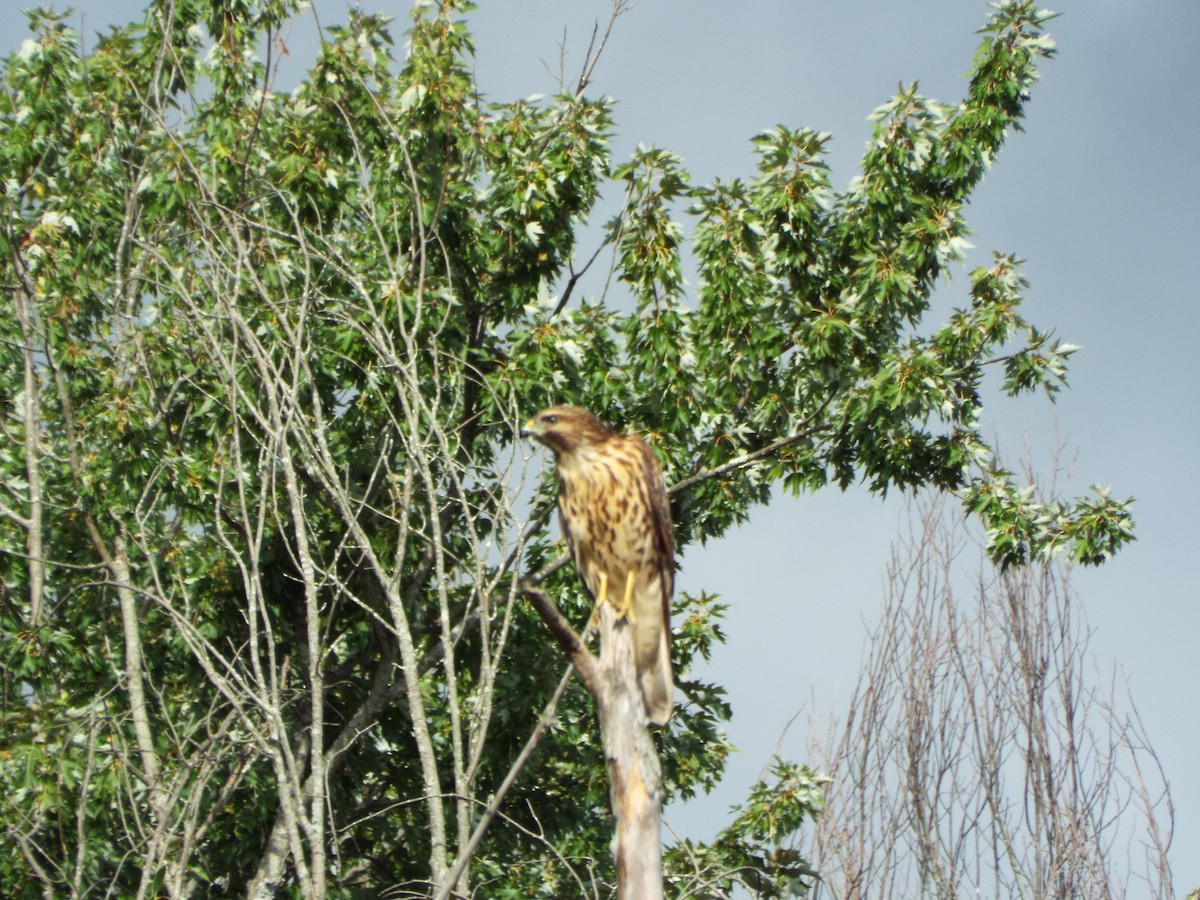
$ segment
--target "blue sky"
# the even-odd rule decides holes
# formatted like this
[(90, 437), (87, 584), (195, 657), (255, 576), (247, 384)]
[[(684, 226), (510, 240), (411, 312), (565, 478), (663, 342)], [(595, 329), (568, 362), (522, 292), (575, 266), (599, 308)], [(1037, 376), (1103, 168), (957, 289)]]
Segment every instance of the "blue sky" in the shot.
[[(1176, 808), (1176, 837), (1171, 857), (1180, 894), (1200, 884), (1200, 707), (1195, 697), (1200, 581), (1192, 554), (1200, 542), (1198, 456), (1200, 441), (1200, 297), (1192, 271), (1200, 236), (1200, 5), (1193, 0), (1060, 0), (1051, 31), (1060, 46), (1029, 106), (1024, 132), (1011, 137), (967, 213), (976, 249), (941, 294), (946, 306), (966, 302), (967, 271), (1000, 249), (1027, 258), (1026, 317), (1083, 348), (1072, 360), (1069, 390), (1052, 406), (1042, 398), (996, 402), (984, 419), (1013, 459), (1028, 445), (1043, 464), (1060, 442), (1072, 461), (1071, 493), (1097, 482), (1137, 498), (1138, 541), (1100, 569), (1078, 572), (1074, 581), (1093, 632), (1091, 646), (1102, 671), (1118, 664), (1170, 779)], [(590, 90), (617, 98), (616, 160), (642, 141), (680, 152), (696, 182), (753, 174), (749, 137), (777, 123), (832, 132), (833, 185), (841, 188), (853, 174), (870, 129), (865, 117), (904, 81), (920, 80), (922, 94), (947, 102), (958, 101), (988, 7), (973, 0), (928, 0), (924, 2), (641, 0), (617, 24)], [(718, 794), (683, 810), (668, 810), (676, 827), (703, 837), (745, 793), (771, 754), (784, 727), (802, 707), (819, 718), (850, 695), (866, 631), (878, 606), (884, 569), (901, 504), (829, 489), (814, 496), (778, 502), (720, 542), (687, 552), (680, 587), (719, 592), (730, 605), (729, 639), (703, 676), (727, 685), (736, 712), (729, 734), (740, 749)], [(609, 0), (484, 0), (473, 16), (479, 86), (496, 101), (552, 92), (565, 28), (568, 78), (577, 70), (594, 21), (608, 16)], [(83, 1), (85, 33), (138, 16), (142, 2)], [(0, 52), (14, 49), (25, 35), (19, 2), (0, 4)], [(316, 0), (317, 12), (326, 25), (345, 16), (341, 0)], [(808, 726), (798, 726), (783, 743), (786, 752), (803, 759)], [(363, 0), (363, 5), (405, 19), (408, 2)], [(312, 56), (299, 29), (289, 43), (293, 61), (302, 67)]]

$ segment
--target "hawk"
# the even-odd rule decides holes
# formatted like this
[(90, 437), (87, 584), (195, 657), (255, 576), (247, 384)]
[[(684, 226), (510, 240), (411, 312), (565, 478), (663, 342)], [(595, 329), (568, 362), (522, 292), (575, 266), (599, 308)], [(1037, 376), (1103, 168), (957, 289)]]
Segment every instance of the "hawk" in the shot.
[(607, 602), (632, 625), (635, 668), (649, 722), (662, 727), (672, 714), (674, 690), (669, 646), (670, 606), (674, 582), (674, 555), (669, 504), (659, 461), (643, 438), (617, 434), (584, 408), (557, 405), (539, 412), (521, 430), (522, 436), (531, 436), (554, 452), (559, 487), (558, 502), (560, 521), (579, 575), (596, 603)]

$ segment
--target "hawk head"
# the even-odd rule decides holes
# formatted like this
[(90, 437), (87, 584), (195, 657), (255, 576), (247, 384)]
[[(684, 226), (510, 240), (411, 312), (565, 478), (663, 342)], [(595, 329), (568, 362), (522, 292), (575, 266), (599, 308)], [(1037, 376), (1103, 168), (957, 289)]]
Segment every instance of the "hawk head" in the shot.
[(579, 407), (563, 405), (544, 409), (531, 418), (520, 431), (521, 437), (533, 437), (554, 452), (556, 456), (573, 453), (581, 448), (602, 443), (612, 436), (613, 432), (591, 413)]

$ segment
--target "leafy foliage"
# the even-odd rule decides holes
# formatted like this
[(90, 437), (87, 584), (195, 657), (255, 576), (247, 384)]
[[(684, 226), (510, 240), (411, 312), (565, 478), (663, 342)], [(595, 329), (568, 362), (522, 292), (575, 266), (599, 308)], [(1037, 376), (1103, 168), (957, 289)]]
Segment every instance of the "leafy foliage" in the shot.
[(812, 772), (809, 768), (775, 758), (770, 769), (770, 782), (760, 781), (754, 785), (747, 803), (734, 809), (734, 820), (709, 845), (696, 845), (686, 840), (672, 850), (666, 864), (677, 873), (671, 880), (681, 896), (716, 898), (727, 897), (736, 884), (765, 899), (806, 896), (817, 874), (790, 843), (804, 824), (820, 815), (823, 787), (828, 780)]
[[(85, 55), (60, 15), (30, 12), (32, 37), (4, 63), (0, 108), (0, 243), (9, 302), (0, 323), (0, 601), (3, 683), (4, 893), (200, 894), (284, 889), (322, 895), (395, 885), (421, 894), (438, 882), (550, 697), (563, 662), (519, 597), (519, 583), (561, 554), (519, 493), (515, 426), (531, 410), (564, 398), (649, 435), (669, 474), (680, 546), (718, 536), (782, 486), (794, 493), (863, 480), (878, 492), (930, 485), (957, 492), (988, 527), (996, 560), (1014, 564), (1061, 550), (1097, 563), (1133, 536), (1128, 504), (1105, 495), (1049, 508), (1000, 470), (980, 432), (984, 372), (999, 363), (1007, 393), (1060, 387), (1072, 349), (1018, 315), (1024, 283), (1013, 255), (971, 274), (971, 303), (928, 337), (920, 332), (936, 284), (965, 246), (964, 204), (1013, 127), (1051, 44), (1031, 3), (1001, 2), (986, 28), (963, 103), (944, 107), (907, 88), (876, 112), (874, 138), (848, 191), (833, 193), (823, 157), (827, 136), (780, 126), (753, 138), (758, 174), (696, 187), (673, 152), (647, 147), (613, 167), (607, 149), (612, 103), (569, 92), (546, 101), (487, 104), (472, 82), (466, 2), (417, 3), (399, 65), (388, 20), (361, 11), (331, 30), (307, 77), (290, 94), (273, 89), (271, 64), (299, 0), (151, 2), (143, 22), (110, 31)], [(611, 882), (602, 762), (588, 701), (574, 688), (469, 874), (483, 896), (556, 896)], [(713, 785), (726, 757), (723, 692), (686, 672), (719, 636), (720, 604), (698, 597), (677, 609), (675, 651), (689, 700), (660, 741), (671, 790), (685, 796)], [(783, 762), (709, 852), (779, 890), (805, 875), (802, 862), (777, 848), (816, 806), (817, 780)], [(633, 306), (572, 298), (577, 229), (609, 184), (625, 197), (607, 232)], [(579, 622), (588, 608), (570, 568), (553, 569), (542, 583)], [(683, 293), (684, 209), (702, 281), (693, 304)]]

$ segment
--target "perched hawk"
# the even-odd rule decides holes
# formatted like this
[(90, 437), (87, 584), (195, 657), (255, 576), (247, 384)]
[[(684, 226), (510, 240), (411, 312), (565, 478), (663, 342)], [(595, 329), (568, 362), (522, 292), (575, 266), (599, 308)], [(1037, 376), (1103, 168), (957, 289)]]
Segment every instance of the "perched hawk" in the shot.
[(648, 445), (640, 437), (618, 435), (583, 408), (559, 405), (539, 412), (521, 431), (522, 436), (532, 436), (555, 453), (559, 486), (558, 503), (561, 523), (578, 572), (596, 602), (608, 602), (633, 625), (635, 668), (650, 723), (665, 725), (673, 710), (673, 684), (669, 644), (670, 608), (674, 579), (674, 557), (669, 506), (660, 464)]

